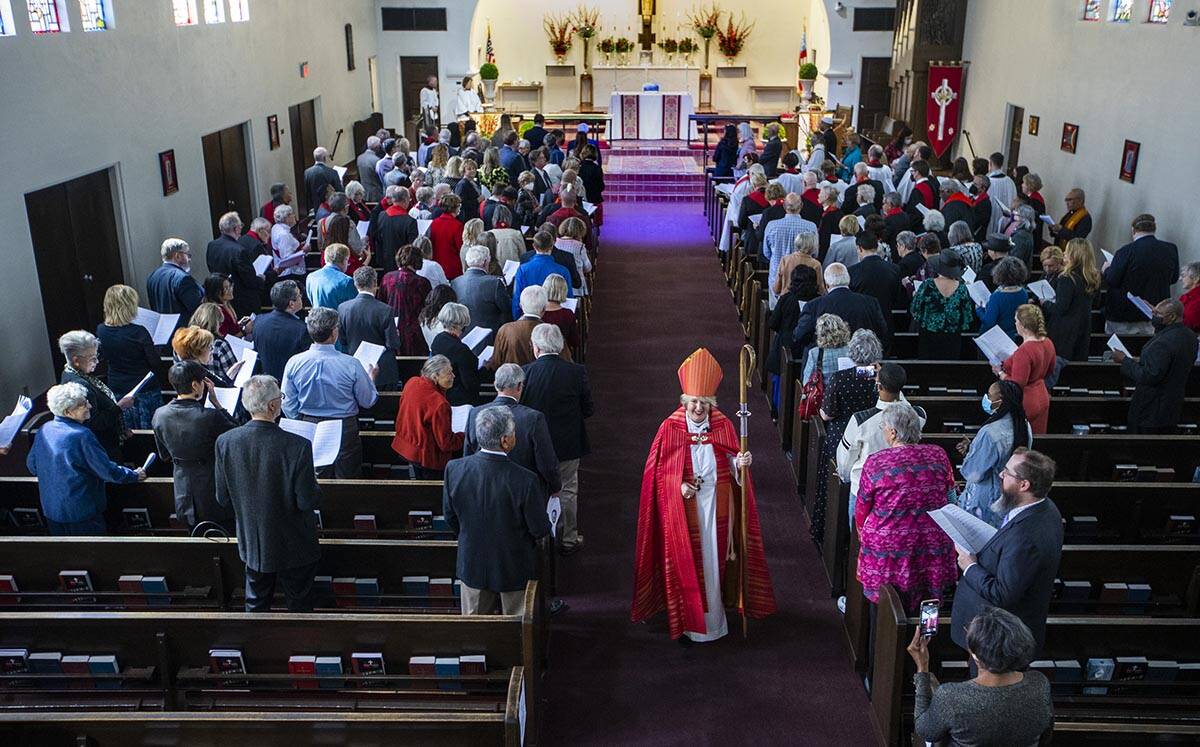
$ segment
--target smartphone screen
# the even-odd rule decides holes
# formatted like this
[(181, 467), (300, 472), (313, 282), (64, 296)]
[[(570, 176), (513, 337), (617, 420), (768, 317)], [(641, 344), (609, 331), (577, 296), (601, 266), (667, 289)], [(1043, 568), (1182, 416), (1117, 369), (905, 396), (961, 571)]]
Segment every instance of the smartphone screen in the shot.
[(932, 637), (937, 633), (940, 602), (938, 599), (922, 600), (920, 607), (920, 627), (922, 636), (928, 638)]

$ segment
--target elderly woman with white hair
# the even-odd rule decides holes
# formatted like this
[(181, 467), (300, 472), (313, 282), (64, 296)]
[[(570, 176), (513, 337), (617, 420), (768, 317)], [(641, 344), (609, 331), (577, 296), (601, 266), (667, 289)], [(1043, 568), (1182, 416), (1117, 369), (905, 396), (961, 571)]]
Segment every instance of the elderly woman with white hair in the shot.
[(966, 222), (960, 220), (952, 223), (948, 231), (948, 239), (950, 246), (950, 250), (959, 255), (965, 265), (975, 273), (979, 273), (982, 265), (983, 253), (983, 248), (975, 239), (970, 227)]
[(452, 406), (479, 404), (479, 361), (477, 356), (461, 339), (465, 332), (471, 325), (471, 317), (468, 309), (465, 305), (455, 302), (448, 302), (442, 306), (437, 317), (442, 329), (434, 338), (430, 346), (431, 355), (443, 355), (451, 362), (454, 378), (454, 385), (446, 391), (446, 397)]
[(303, 277), (305, 273), (305, 253), (307, 249), (307, 241), (303, 244), (293, 236), (292, 231), (298, 220), (296, 213), (292, 206), (287, 204), (278, 206), (274, 213), (274, 223), (271, 229), (270, 239), (274, 268), (281, 279), (291, 276)]
[(1031, 266), (1032, 256), (1036, 242), (1035, 233), (1038, 229), (1040, 222), (1035, 208), (1028, 204), (1023, 203), (1019, 197), (1014, 199), (1010, 217), (1002, 224), (1001, 233), (1008, 238), (1012, 247), (1009, 253), (1025, 263), (1027, 267)]
[(589, 295), (587, 280), (587, 275), (592, 272), (593, 266), (584, 241), (587, 234), (587, 226), (580, 218), (570, 217), (559, 224), (554, 249), (567, 252), (574, 258), (577, 273), (580, 279), (580, 287), (573, 289), (573, 295), (578, 296)]
[(946, 223), (944, 215), (938, 210), (931, 210), (923, 216), (921, 224), (925, 232), (930, 233), (937, 236), (943, 248), (949, 247), (949, 240), (946, 234)]
[(411, 464), (417, 479), (441, 480), (446, 465), (464, 443), (464, 434), (453, 432), (451, 406), (445, 394), (454, 386), (455, 378), (451, 361), (445, 355), (433, 355), (424, 364), (419, 375), (412, 377), (404, 383), (395, 420), (395, 436), (392, 442), (392, 449)]
[(719, 245), (719, 250), (723, 253), (728, 251), (732, 245), (732, 232), (739, 222), (741, 204), (751, 188), (749, 175), (754, 174), (766, 175), (763, 167), (756, 163), (751, 165), (745, 175), (736, 182), (730, 195), (726, 214)]
[(145, 472), (124, 467), (110, 458), (93, 432), (84, 424), (89, 420), (92, 410), (89, 391), (81, 383), (69, 382), (49, 388), (46, 403), (55, 417), (38, 430), (26, 462), (29, 472), (37, 477), (41, 508), (51, 535), (62, 536), (104, 535), (107, 531), (104, 515), (106, 504), (105, 482), (130, 483), (145, 479)]
[(843, 215), (838, 222), (839, 235), (831, 237), (831, 242), (821, 264), (826, 268), (835, 263), (840, 263), (848, 268), (856, 264), (859, 260), (856, 238), (861, 229), (856, 215)]
[(77, 383), (84, 387), (91, 411), (86, 425), (95, 435), (101, 446), (113, 460), (120, 460), (122, 456), (120, 445), (132, 433), (125, 422), (124, 412), (135, 405), (135, 398), (126, 392), (117, 395), (94, 373), (99, 360), (99, 338), (81, 329), (64, 333), (58, 340), (59, 348), (65, 360), (60, 384)]
[(345, 187), (344, 192), (348, 201), (347, 214), (355, 224), (362, 221), (369, 221), (371, 210), (366, 204), (367, 190), (359, 181), (352, 180)]
[(813, 538), (818, 544), (822, 543), (825, 515), (825, 488), (830, 462), (834, 461), (848, 421), (855, 413), (873, 406), (877, 401), (876, 372), (883, 355), (881, 343), (875, 333), (866, 329), (854, 331), (847, 346), (846, 356), (853, 365), (835, 372), (829, 379), (820, 409), (820, 416), (825, 422), (825, 433), (817, 479), (817, 494), (813, 508), (811, 526)]
[(829, 185), (819, 187), (818, 197), (821, 207), (821, 211), (818, 221), (819, 252), (817, 256), (824, 264), (831, 243), (835, 235), (839, 234), (843, 214), (839, 205), (839, 193), (836, 187)]

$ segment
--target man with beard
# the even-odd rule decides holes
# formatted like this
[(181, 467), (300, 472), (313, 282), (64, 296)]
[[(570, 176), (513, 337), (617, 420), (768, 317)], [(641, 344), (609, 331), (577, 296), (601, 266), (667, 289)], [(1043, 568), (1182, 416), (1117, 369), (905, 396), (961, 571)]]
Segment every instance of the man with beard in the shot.
[(1056, 466), (1052, 459), (1036, 451), (1017, 447), (1001, 472), (1001, 496), (991, 508), (1003, 517), (1000, 528), (975, 556), (958, 547), (958, 563), (963, 573), (954, 594), (951, 633), (952, 641), (967, 649), (966, 630), (970, 622), (987, 607), (998, 607), (1015, 614), (1032, 632), (1036, 643), (1035, 656), (1040, 654), (1044, 643), (1046, 622), (1054, 579), (1059, 567), (1063, 538), (1061, 515), (1054, 503), (1047, 497), (1054, 478)]

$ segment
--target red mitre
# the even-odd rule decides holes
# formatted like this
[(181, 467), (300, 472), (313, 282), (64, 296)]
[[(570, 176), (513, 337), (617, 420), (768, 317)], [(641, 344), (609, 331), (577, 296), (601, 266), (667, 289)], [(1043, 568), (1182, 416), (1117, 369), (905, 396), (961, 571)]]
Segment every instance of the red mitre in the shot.
[(724, 376), (720, 366), (714, 357), (704, 348), (699, 348), (683, 362), (678, 370), (678, 377), (683, 394), (688, 396), (707, 397), (715, 397), (719, 384)]

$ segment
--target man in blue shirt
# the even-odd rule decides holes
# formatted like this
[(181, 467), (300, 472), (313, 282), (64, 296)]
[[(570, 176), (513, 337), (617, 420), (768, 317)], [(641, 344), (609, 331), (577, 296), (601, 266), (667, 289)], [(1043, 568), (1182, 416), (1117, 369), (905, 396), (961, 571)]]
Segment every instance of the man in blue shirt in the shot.
[(552, 257), (555, 238), (548, 232), (539, 232), (533, 237), (534, 256), (519, 266), (515, 274), (512, 295), (513, 319), (521, 317), (520, 300), (521, 291), (526, 287), (542, 284), (549, 275), (557, 274), (563, 277), (567, 285), (568, 297), (573, 297), (571, 279), (568, 272)]
[(147, 297), (151, 310), (163, 314), (180, 314), (177, 327), (187, 326), (192, 315), (203, 301), (203, 291), (200, 285), (190, 274), (191, 249), (186, 242), (177, 238), (168, 238), (162, 244), (160, 250), (162, 265), (151, 273), (147, 280)]
[(359, 360), (336, 349), (339, 319), (336, 310), (315, 306), (304, 320), (313, 343), (308, 351), (293, 356), (284, 367), (282, 388), (284, 414), (290, 418), (314, 422), (337, 419), (342, 422), (341, 448), (333, 467), (333, 476), (340, 479), (360, 478), (362, 465), (362, 446), (359, 436), (357, 418), (360, 408), (368, 408), (374, 405), (378, 397), (374, 381), (379, 368), (372, 362), (366, 370)]
[(506, 136), (498, 154), (501, 166), (505, 169), (509, 177), (509, 183), (513, 185), (517, 184), (520, 173), (526, 169), (524, 160), (516, 148), (520, 139), (516, 132), (510, 131)]
[(51, 534), (81, 536), (106, 534), (106, 525), (103, 513), (106, 508), (105, 482), (130, 483), (145, 480), (146, 474), (142, 469), (132, 470), (114, 462), (109, 458), (92, 431), (82, 424), (90, 418), (91, 410), (86, 389), (77, 382), (53, 386), (47, 393), (47, 405), (55, 417), (38, 431), (27, 460), (27, 466), (31, 474), (37, 476), (41, 506)]
[[(324, 253), (325, 265), (320, 269), (309, 274), (306, 280), (306, 291), (312, 306), (328, 308), (336, 310), (341, 303), (355, 298), (357, 294), (352, 278), (346, 273), (350, 252), (346, 245), (337, 243), (326, 246)], [(336, 349), (345, 352), (345, 345), (339, 340)]]

